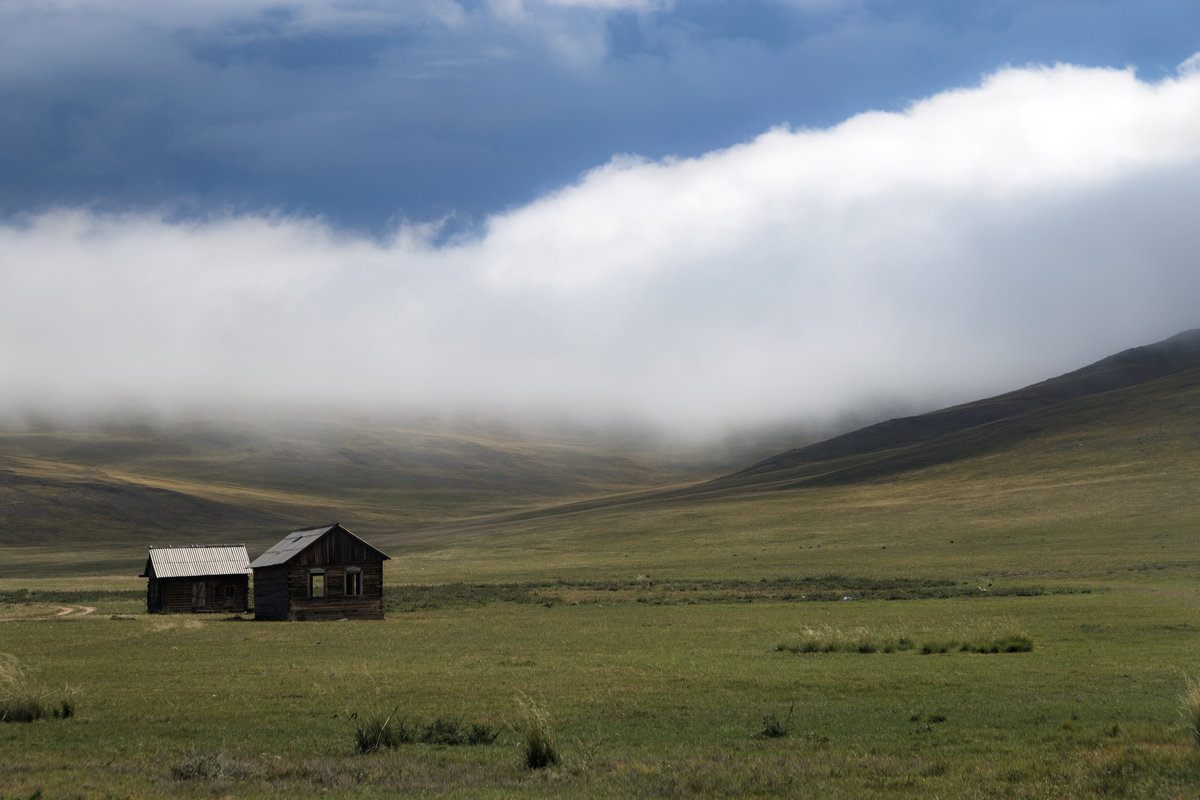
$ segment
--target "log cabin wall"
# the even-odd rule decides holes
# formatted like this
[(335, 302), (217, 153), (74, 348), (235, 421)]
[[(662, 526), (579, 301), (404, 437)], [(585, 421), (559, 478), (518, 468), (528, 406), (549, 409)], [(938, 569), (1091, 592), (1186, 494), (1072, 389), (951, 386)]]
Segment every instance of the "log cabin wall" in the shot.
[[(349, 564), (291, 564), (288, 570), (289, 617), (298, 620), (378, 619), (384, 619), (382, 599), (382, 562), (360, 562)], [(346, 570), (351, 567), (360, 568), (362, 578), (362, 593), (358, 595), (346, 595)], [(310, 597), (310, 578), (313, 569), (323, 569), (325, 591), (323, 597)]]
[(255, 576), (255, 595), (256, 619), (332, 620), (347, 619), (383, 619), (383, 561), (390, 558), (335, 522), (331, 525), (294, 531), (253, 561), (250, 566)]
[(151, 612), (211, 612), (240, 613), (248, 611), (249, 575), (223, 575), (168, 578), (149, 578), (147, 593), (147, 609)]

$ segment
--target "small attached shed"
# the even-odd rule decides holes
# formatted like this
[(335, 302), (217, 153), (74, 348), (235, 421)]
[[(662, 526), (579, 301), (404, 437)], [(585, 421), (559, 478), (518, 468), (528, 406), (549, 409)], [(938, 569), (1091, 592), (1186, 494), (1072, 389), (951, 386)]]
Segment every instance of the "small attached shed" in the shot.
[(253, 561), (255, 619), (280, 620), (383, 619), (383, 561), (390, 558), (335, 522), (323, 527), (294, 531)]
[(150, 546), (144, 573), (138, 577), (147, 577), (147, 612), (217, 612), (240, 613), (248, 610), (250, 568), (245, 545), (233, 545), (197, 545), (162, 547)]

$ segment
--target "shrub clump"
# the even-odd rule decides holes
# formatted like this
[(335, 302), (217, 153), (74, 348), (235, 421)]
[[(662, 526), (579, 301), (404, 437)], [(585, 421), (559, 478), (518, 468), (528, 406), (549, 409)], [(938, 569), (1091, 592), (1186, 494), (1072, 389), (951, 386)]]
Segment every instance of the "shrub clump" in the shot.
[(1033, 640), (1028, 634), (1005, 625), (1002, 620), (1001, 625), (989, 625), (980, 630), (958, 632), (942, 638), (927, 639), (918, 647), (912, 636), (891, 631), (880, 632), (865, 627), (846, 630), (823, 626), (805, 629), (797, 641), (780, 643), (775, 648), (777, 652), (804, 653), (854, 653), (865, 654), (915, 651), (925, 654), (941, 654), (955, 652), (988, 654), (1028, 652), (1033, 650)]
[(355, 732), (355, 748), (361, 753), (371, 753), (385, 747), (393, 749), (405, 744), (417, 743), (454, 746), (467, 745), (484, 745), (493, 743), (499, 735), (499, 729), (484, 723), (472, 723), (464, 726), (462, 719), (440, 717), (429, 723), (409, 723), (405, 718), (397, 718), (395, 709), (385, 718), (373, 717), (359, 724)]
[(780, 738), (790, 736), (792, 729), (792, 721), (794, 713), (794, 701), (785, 715), (781, 717), (777, 712), (771, 711), (763, 716), (763, 728), (756, 734), (756, 738)]
[(914, 649), (915, 644), (909, 636), (887, 630), (880, 632), (867, 627), (861, 627), (845, 630), (827, 626), (818, 626), (804, 629), (798, 641), (777, 644), (776, 651), (795, 653), (855, 653), (864, 654), (901, 652)]
[(40, 690), (14, 656), (0, 653), (0, 722), (27, 723), (42, 719), (68, 719), (75, 714), (74, 702), (69, 693), (64, 697), (55, 697), (54, 693)]
[(526, 696), (519, 699), (522, 709), (522, 718), (521, 727), (517, 734), (521, 737), (524, 767), (531, 770), (542, 769), (560, 764), (560, 759), (557, 744), (552, 733), (549, 714), (535, 702)]

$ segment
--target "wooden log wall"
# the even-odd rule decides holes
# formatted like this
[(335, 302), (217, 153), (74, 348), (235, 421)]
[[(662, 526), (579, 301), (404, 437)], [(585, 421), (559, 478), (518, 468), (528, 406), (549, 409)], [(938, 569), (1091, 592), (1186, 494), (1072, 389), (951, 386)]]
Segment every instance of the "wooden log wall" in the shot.
[[(181, 613), (204, 612), (241, 613), (247, 611), (249, 594), (249, 575), (227, 575), (220, 576), (186, 577), (161, 579), (152, 577), (148, 578), (147, 609), (151, 612), (177, 612)], [(202, 584), (203, 604), (197, 603), (196, 584)], [(230, 596), (226, 596), (226, 587), (231, 589)]]
[[(325, 597), (309, 598), (309, 578), (311, 566), (300, 564), (291, 565), (288, 571), (289, 618), (302, 620), (383, 619), (383, 597), (382, 562), (370, 563), (323, 565), (325, 580)], [(351, 566), (361, 568), (362, 582), (362, 595), (345, 595), (345, 581), (346, 569)]]

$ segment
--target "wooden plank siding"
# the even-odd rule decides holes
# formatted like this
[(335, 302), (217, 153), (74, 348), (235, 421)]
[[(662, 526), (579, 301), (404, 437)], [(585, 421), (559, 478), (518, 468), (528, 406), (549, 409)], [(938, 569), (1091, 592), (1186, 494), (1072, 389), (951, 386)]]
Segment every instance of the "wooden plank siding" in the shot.
[[(331, 620), (352, 619), (383, 620), (383, 562), (387, 556), (335, 523), (331, 526), (295, 531), (253, 562), (255, 610), (256, 619), (275, 620)], [(346, 580), (351, 571), (357, 575), (356, 588)], [(321, 591), (313, 593), (315, 575)], [(357, 593), (347, 593), (348, 587), (358, 589)]]
[(193, 612), (242, 613), (248, 611), (249, 587), (249, 575), (222, 575), (169, 578), (150, 577), (147, 588), (147, 609), (151, 612)]
[(283, 565), (277, 567), (259, 568), (254, 570), (254, 591), (255, 619), (284, 620), (289, 619), (288, 590), (288, 568)]
[(344, 534), (339, 529), (335, 529), (307, 547), (290, 561), (294, 564), (309, 566), (340, 565), (359, 565), (368, 561), (378, 561), (379, 557), (374, 548), (359, 539)]
[[(303, 564), (292, 564), (288, 569), (289, 619), (301, 620), (383, 619), (382, 590), (382, 563), (359, 562), (351, 564), (319, 564), (325, 571), (325, 597), (309, 597), (309, 579), (311, 566)], [(347, 567), (360, 567), (362, 576), (362, 595), (345, 595), (345, 576)]]

